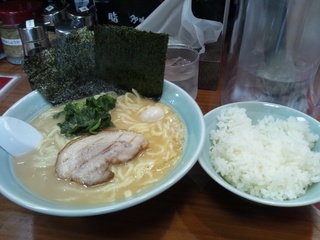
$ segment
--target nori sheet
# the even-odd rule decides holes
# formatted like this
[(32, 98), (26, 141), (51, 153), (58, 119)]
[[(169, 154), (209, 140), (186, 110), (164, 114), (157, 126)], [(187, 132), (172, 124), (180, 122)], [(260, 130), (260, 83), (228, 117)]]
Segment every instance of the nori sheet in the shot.
[[(128, 45), (133, 47), (133, 41), (142, 42), (146, 33), (140, 31), (140, 38), (136, 30), (128, 27), (124, 28), (103, 27), (97, 29), (107, 29), (109, 34), (115, 37), (110, 40), (101, 40), (105, 35), (105, 31), (94, 32), (84, 28), (73, 31), (65, 38), (59, 38), (52, 41), (52, 47), (26, 59), (22, 65), (23, 69), (28, 76), (31, 87), (38, 90), (49, 101), (54, 105), (66, 103), (70, 101), (88, 97), (103, 92), (114, 91), (120, 95), (135, 88), (142, 96), (159, 99), (162, 95), (165, 55), (164, 48), (166, 49), (167, 45), (162, 34), (152, 34), (152, 41), (156, 41), (160, 44), (159, 40), (161, 39), (161, 46), (159, 47), (161, 54), (153, 49), (149, 49), (149, 55), (145, 51), (143, 56), (138, 54), (134, 59), (141, 67), (133, 72), (131, 67), (133, 58), (131, 57), (134, 52), (126, 50)], [(122, 37), (118, 35), (118, 38), (123, 38), (122, 44), (125, 48), (113, 48), (101, 54), (101, 48), (100, 44), (109, 45), (114, 45), (114, 39), (118, 33), (120, 28), (122, 32)], [(108, 66), (106, 78), (98, 74), (106, 61), (108, 61)], [(158, 62), (161, 66), (155, 67), (155, 64), (142, 66), (145, 64), (144, 56), (152, 63)], [(160, 61), (150, 61), (150, 56), (156, 56), (160, 58)], [(96, 61), (98, 61), (99, 71), (97, 71)], [(134, 32), (135, 38), (129, 38)], [(112, 67), (113, 65), (117, 66), (121, 65), (124, 67)], [(151, 74), (149, 78), (144, 74)], [(118, 41), (117, 46), (121, 46)], [(128, 56), (124, 53), (128, 51)], [(125, 61), (122, 60), (125, 55)], [(146, 73), (145, 68), (149, 70)], [(140, 70), (143, 74), (138, 73)], [(126, 31), (131, 32), (126, 34)], [(94, 56), (98, 53), (99, 56)]]
[(94, 54), (94, 32), (84, 28), (77, 31), (74, 31), (65, 38), (59, 38), (52, 41), (52, 47), (26, 59), (23, 64), (23, 69), (28, 76), (32, 89), (36, 89), (44, 95), (46, 99), (54, 105), (60, 104), (90, 96), (100, 93), (107, 90), (116, 90), (116, 89), (97, 77), (95, 69)]
[(113, 84), (118, 87), (127, 91), (134, 89), (143, 96), (155, 99), (160, 99), (163, 90), (163, 86), (166, 54), (168, 41), (168, 35), (166, 34), (141, 31), (125, 26), (103, 25), (97, 25), (94, 27), (95, 47), (95, 59), (97, 72), (98, 76), (108, 82)]

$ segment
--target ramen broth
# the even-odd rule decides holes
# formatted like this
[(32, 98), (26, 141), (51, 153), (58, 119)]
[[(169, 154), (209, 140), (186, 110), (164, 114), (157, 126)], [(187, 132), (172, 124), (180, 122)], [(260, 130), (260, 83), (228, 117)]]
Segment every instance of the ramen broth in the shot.
[[(66, 180), (60, 179), (55, 175), (55, 162), (58, 153), (70, 140), (61, 135), (59, 127), (57, 126), (58, 120), (51, 118), (53, 114), (62, 110), (64, 106), (52, 107), (41, 114), (34, 119), (31, 124), (41, 131), (44, 137), (39, 149), (14, 159), (14, 169), (17, 176), (25, 187), (30, 191), (43, 198), (51, 201), (66, 204), (79, 204), (84, 205), (93, 204), (108, 203), (121, 200), (135, 195), (144, 189), (154, 184), (166, 175), (174, 166), (180, 158), (182, 153), (186, 134), (185, 128), (183, 123), (170, 107), (162, 103), (142, 98), (132, 93), (128, 93), (118, 97), (116, 107), (110, 112), (115, 128), (109, 129), (125, 129), (134, 131), (143, 134), (149, 142), (148, 148), (134, 160), (120, 165), (110, 165), (110, 168), (115, 174), (114, 178), (107, 183), (91, 187), (87, 187), (77, 183)], [(145, 122), (140, 119), (141, 112), (151, 106), (158, 106), (162, 108), (165, 113), (164, 117), (160, 120), (152, 122)]]

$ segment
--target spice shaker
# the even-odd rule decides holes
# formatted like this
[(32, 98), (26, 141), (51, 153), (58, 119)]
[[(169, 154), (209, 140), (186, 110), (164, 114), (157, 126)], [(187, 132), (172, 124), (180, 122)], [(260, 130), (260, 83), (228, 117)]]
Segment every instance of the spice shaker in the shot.
[(55, 26), (59, 25), (58, 24), (66, 19), (66, 6), (64, 6), (56, 4), (51, 4), (44, 8), (44, 9), (42, 13), (43, 20), (46, 24), (47, 30), (55, 31)]
[(46, 27), (44, 24), (35, 22), (32, 18), (32, 20), (27, 20), (26, 22), (19, 25), (19, 31), (20, 37), (22, 41), (24, 54), (25, 57), (29, 57), (34, 55), (39, 52), (50, 47), (50, 43), (49, 41), (47, 32)]
[(19, 34), (18, 29), (18, 25), (29, 19), (36, 19), (41, 17), (41, 2), (28, 0), (10, 0), (12, 1), (0, 2), (0, 21), (2, 21), (2, 25), (0, 25), (0, 33), (4, 51), (7, 59), (9, 63), (16, 64), (21, 64), (24, 58), (24, 54), (21, 40)]
[(75, 21), (80, 21), (83, 26), (83, 27), (92, 28), (96, 21), (96, 12), (95, 1), (93, 0), (84, 0), (86, 1), (80, 0), (69, 0), (68, 2), (68, 6), (66, 11), (67, 15), (67, 18), (72, 20)]

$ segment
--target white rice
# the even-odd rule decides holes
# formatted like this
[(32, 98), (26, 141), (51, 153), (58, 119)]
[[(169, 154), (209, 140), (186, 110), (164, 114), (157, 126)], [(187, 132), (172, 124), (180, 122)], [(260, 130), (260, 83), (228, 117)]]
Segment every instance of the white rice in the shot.
[(311, 134), (307, 121), (299, 121), (293, 117), (289, 117), (287, 121), (283, 120), (275, 119), (271, 116), (267, 116), (254, 125), (248, 117), (244, 108), (234, 107), (230, 107), (221, 111), (221, 113), (218, 118), (217, 130), (211, 131), (210, 136), (213, 145), (210, 148), (210, 156), (212, 160), (213, 167), (225, 180), (238, 189), (255, 196), (267, 199), (278, 200), (286, 200), (298, 198), (303, 195), (312, 184), (320, 181), (320, 153), (311, 151), (315, 142), (319, 139), (319, 135)]

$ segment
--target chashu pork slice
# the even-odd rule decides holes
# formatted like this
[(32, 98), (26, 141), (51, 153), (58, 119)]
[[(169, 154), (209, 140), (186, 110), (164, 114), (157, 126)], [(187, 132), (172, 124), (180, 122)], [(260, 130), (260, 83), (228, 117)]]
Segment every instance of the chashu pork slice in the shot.
[(117, 164), (129, 161), (135, 157), (148, 146), (148, 142), (143, 135), (131, 131), (121, 130), (116, 131), (103, 131), (95, 135), (90, 135), (77, 138), (71, 141), (59, 152), (56, 163), (55, 168), (56, 173), (59, 178), (66, 179), (90, 186), (106, 182), (110, 180), (114, 177), (114, 173), (109, 170), (109, 164)]

